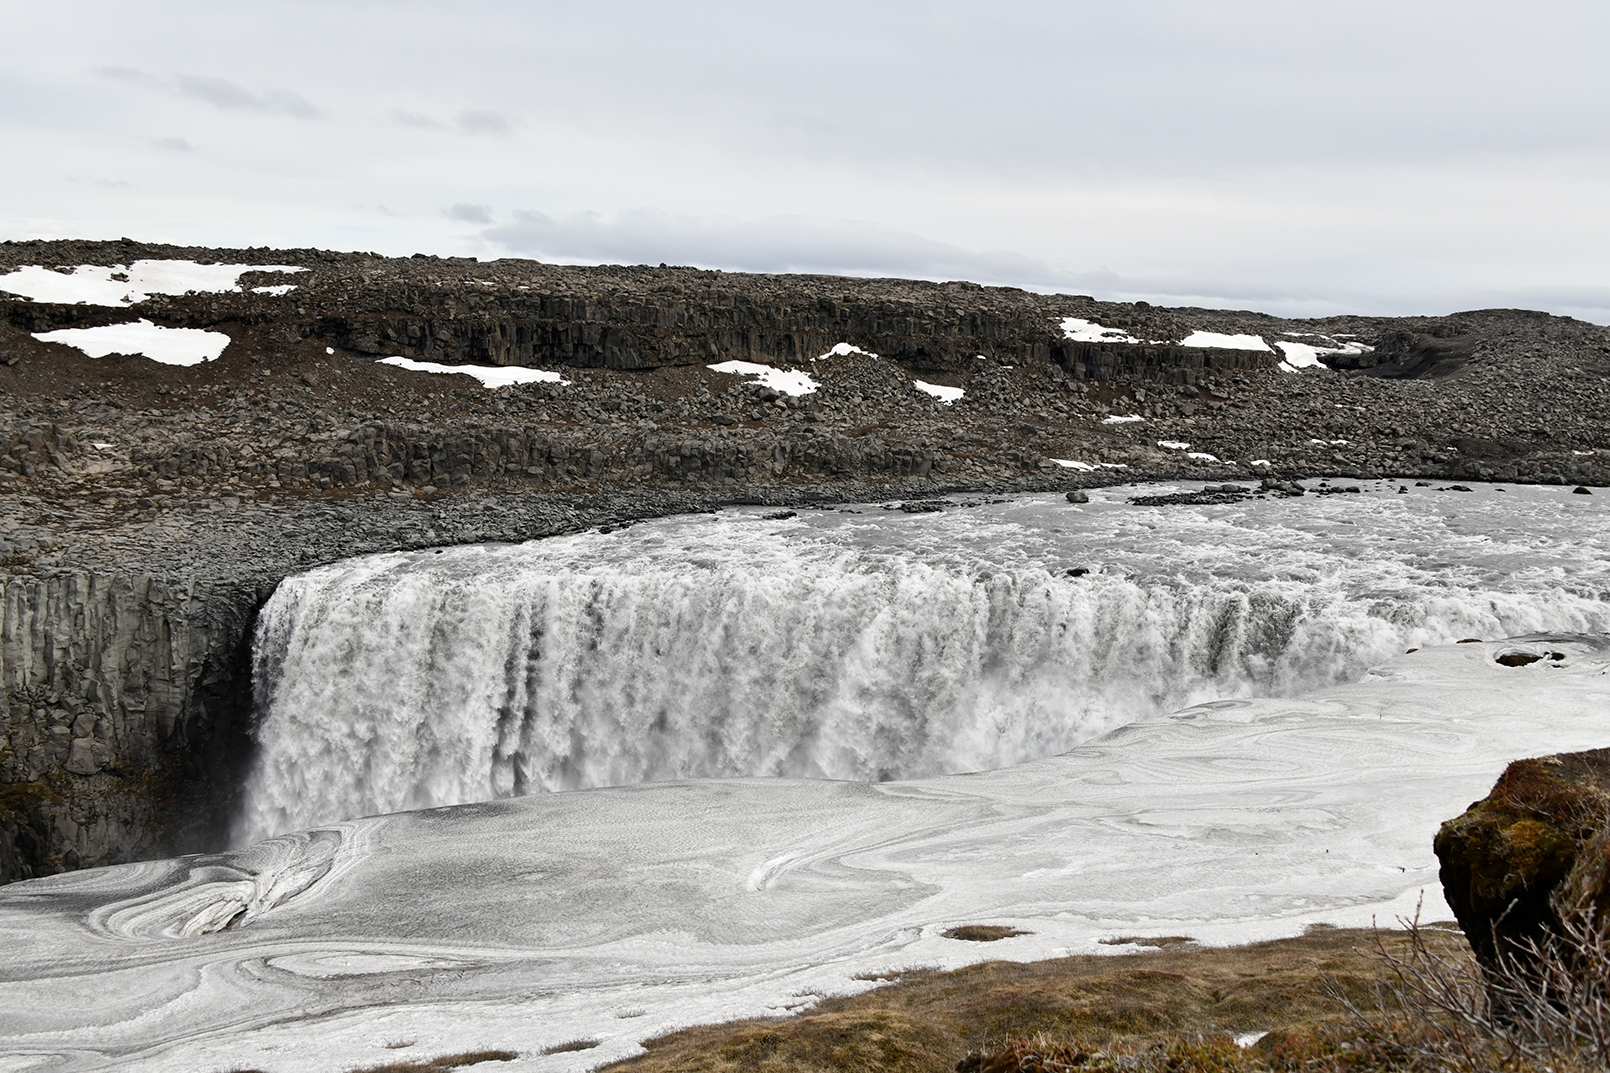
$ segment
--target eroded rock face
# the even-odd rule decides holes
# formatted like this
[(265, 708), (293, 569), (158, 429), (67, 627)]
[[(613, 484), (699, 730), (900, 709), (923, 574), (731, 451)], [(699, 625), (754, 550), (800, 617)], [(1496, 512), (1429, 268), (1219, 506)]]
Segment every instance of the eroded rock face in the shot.
[(1542, 943), (1566, 922), (1589, 914), (1602, 921), (1610, 907), (1610, 748), (1515, 761), (1506, 769), (1487, 798), (1474, 802), (1464, 814), (1443, 824), (1434, 842), (1445, 896), (1478, 957), (1491, 967), (1500, 953), (1521, 953), (1529, 942)]
[(12, 576), (0, 579), (0, 787), (0, 826), (6, 851), (0, 854), (0, 883), (84, 866), (122, 862), (160, 851), (183, 852), (216, 842), (246, 751), (245, 727), (250, 687), (241, 657), (257, 594), (176, 588), (154, 577), (63, 571), (48, 577)]

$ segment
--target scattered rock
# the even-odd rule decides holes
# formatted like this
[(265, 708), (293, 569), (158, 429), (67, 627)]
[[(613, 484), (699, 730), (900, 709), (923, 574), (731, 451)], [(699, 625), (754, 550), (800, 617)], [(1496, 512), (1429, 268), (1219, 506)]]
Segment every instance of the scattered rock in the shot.
[(1065, 500), (1072, 504), (1086, 504), (1091, 501), (1087, 492), (1083, 490), (1074, 490), (1066, 493)]
[(1573, 494), (1590, 495), (1592, 494), (1591, 490), (1585, 486), (1581, 486), (1579, 485), (1573, 489)]

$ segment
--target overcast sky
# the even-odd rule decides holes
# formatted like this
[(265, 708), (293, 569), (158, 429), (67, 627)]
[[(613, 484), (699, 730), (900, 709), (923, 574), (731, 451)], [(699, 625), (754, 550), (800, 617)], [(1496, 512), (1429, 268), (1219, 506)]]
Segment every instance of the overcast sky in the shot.
[(1610, 8), (1603, 1), (1164, 0), (958, 3), (490, 2), (0, 2), (1, 237), (133, 237), (190, 244), (301, 246), (445, 254), (968, 279), (1126, 299), (1248, 308), (1301, 315), (1335, 312), (1432, 313), (1511, 304), (1610, 322)]

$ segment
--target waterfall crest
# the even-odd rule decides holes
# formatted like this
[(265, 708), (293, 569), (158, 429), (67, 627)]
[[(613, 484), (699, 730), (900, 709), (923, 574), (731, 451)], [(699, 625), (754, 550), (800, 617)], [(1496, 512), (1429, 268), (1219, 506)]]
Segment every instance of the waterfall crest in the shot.
[(1055, 754), (1120, 725), (1213, 698), (1291, 694), (1360, 677), (1371, 665), (1416, 646), (1545, 630), (1610, 629), (1604, 601), (1551, 586), (1519, 591), (1419, 574), (1380, 552), (1373, 567), (1310, 541), (1299, 577), (1267, 567), (1271, 543), (1245, 542), (1208, 569), (1171, 569), (1157, 536), (1108, 534), (1105, 566), (1078, 577), (1058, 568), (1018, 521), (984, 539), (962, 525), (948, 555), (931, 528), (928, 549), (830, 530), (828, 519), (783, 525), (732, 516), (651, 523), (612, 537), (590, 534), (522, 545), (373, 556), (286, 580), (260, 615), (255, 660), (260, 754), (240, 832), (243, 840), (358, 816), (530, 793), (690, 777), (749, 775), (884, 780), (999, 767)]

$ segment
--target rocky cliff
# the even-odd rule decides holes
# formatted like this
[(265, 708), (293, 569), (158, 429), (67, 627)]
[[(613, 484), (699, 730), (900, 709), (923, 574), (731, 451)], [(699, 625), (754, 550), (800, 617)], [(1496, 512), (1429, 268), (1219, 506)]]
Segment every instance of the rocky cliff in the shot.
[(226, 834), (229, 804), (240, 766), (248, 756), (245, 730), (250, 700), (244, 655), (255, 592), (172, 584), (150, 576), (63, 570), (44, 577), (16, 573), (0, 580), (0, 727), (0, 786), (4, 786), (9, 853), (0, 858), (0, 878), (7, 881), (61, 868), (117, 862), (155, 853), (187, 852), (218, 844)]
[[(1416, 318), (1345, 316), (1293, 321), (1245, 311), (1171, 309), (970, 284), (726, 273), (667, 266), (576, 267), (306, 250), (209, 250), (123, 242), (0, 242), (0, 277), (28, 265), (69, 275), (86, 264), (113, 274), (143, 259), (303, 268), (302, 272), (247, 271), (224, 290), (161, 294), (101, 306), (0, 292), (0, 563), (4, 568), (3, 731), (0, 748), (0, 879), (219, 843), (248, 741), (244, 647), (258, 602), (289, 571), (370, 550), (534, 536), (724, 502), (933, 496), (950, 490), (1047, 490), (1152, 478), (1289, 482), (1317, 474), (1610, 484), (1610, 333), (1599, 326), (1528, 311), (1492, 310)], [(127, 323), (139, 318), (159, 327), (207, 330), (226, 343), (217, 359), (180, 367), (133, 354), (90, 355), (38, 333)], [(549, 380), (489, 390), (470, 376), (429, 374), (378, 362), (386, 357), (549, 370)], [(814, 391), (786, 393), (747, 374), (709, 368), (736, 358), (810, 377)], [(1304, 347), (1322, 347), (1328, 366), (1279, 367)], [(1239, 338), (1237, 345), (1184, 345), (1200, 332)], [(1094, 339), (1063, 330), (1069, 319), (1108, 330)]]

